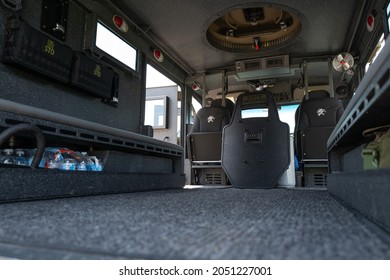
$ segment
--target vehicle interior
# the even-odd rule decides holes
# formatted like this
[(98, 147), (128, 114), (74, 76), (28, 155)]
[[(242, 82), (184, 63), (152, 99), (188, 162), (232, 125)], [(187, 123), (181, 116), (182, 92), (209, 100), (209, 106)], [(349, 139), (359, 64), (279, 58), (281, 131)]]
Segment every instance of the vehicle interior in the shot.
[[(0, 0), (0, 259), (310, 259), (390, 259), (390, 97), (390, 45), (386, 42), (390, 29), (390, 6), (388, 0), (302, 1), (270, 0), (265, 2), (236, 0), (193, 1), (62, 0)], [(148, 86), (157, 80), (160, 74), (172, 84)], [(152, 68), (158, 75), (149, 74)]]

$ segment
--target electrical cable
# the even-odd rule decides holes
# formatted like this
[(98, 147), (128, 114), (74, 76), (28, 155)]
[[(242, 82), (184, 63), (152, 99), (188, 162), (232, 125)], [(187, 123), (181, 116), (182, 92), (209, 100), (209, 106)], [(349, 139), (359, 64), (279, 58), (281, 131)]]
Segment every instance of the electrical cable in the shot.
[(18, 124), (10, 127), (4, 130), (0, 135), (0, 146), (5, 142), (12, 136), (18, 133), (23, 132), (29, 132), (33, 134), (35, 136), (37, 149), (32, 162), (31, 164), (31, 168), (36, 168), (38, 167), (43, 155), (45, 148), (45, 138), (41, 130), (36, 126), (30, 124), (24, 123), (20, 124)]

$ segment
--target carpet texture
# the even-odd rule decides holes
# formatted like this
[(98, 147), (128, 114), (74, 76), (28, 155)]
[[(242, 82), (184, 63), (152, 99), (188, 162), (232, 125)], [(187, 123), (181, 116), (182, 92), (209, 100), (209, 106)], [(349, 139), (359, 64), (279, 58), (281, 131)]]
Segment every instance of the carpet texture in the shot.
[(343, 206), (325, 191), (273, 189), (227, 189), (200, 189), (136, 193), (61, 199), (16, 203), (0, 204), (0, 256), (14, 258), (39, 259), (217, 259), (390, 259), (390, 246), (388, 234), (380, 235), (361, 217)]

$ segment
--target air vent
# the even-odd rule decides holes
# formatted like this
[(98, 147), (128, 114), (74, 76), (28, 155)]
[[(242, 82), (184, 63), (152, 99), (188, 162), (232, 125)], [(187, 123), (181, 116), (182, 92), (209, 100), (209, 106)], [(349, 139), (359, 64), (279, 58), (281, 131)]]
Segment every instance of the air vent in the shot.
[(249, 70), (252, 69), (257, 69), (261, 68), (261, 60), (258, 61), (248, 62), (245, 63), (245, 69)]
[(266, 68), (281, 67), (283, 67), (285, 63), (284, 58), (285, 57), (278, 57), (276, 58), (272, 58), (266, 59)]
[(236, 61), (235, 65), (238, 78), (243, 80), (264, 78), (273, 77), (292, 75), (293, 73), (289, 66), (289, 56), (287, 55), (280, 56), (261, 58), (247, 60), (241, 61)]
[(314, 186), (321, 187), (326, 187), (327, 185), (327, 174), (313, 174), (314, 182)]
[(205, 176), (205, 184), (210, 185), (222, 185), (222, 174), (212, 173), (206, 173)]

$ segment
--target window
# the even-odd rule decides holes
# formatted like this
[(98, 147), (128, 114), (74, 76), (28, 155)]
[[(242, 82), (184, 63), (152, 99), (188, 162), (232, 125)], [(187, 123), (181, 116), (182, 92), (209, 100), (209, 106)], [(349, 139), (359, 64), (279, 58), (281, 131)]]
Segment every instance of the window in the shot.
[(167, 128), (167, 104), (168, 104), (167, 100), (167, 96), (164, 96), (160, 97), (147, 97), (145, 107), (146, 114), (145, 115), (145, 125), (150, 125), (155, 129), (163, 128)]
[(299, 105), (298, 104), (295, 104), (291, 105), (287, 105), (281, 106), (280, 110), (278, 110), (279, 117), (280, 121), (284, 122), (288, 124), (290, 129), (290, 133), (294, 133), (295, 125), (295, 113)]
[(245, 109), (241, 110), (241, 117), (242, 119), (253, 118), (264, 118), (268, 117), (268, 108), (255, 108), (253, 109)]
[(202, 107), (201, 103), (197, 101), (194, 97), (192, 97), (191, 110), (192, 119), (194, 119), (194, 118), (196, 114)]
[(386, 9), (387, 26), (387, 34), (389, 34), (390, 32), (390, 1), (388, 1)]
[(367, 63), (365, 67), (365, 71), (366, 73), (368, 69), (375, 60), (383, 48), (385, 44), (384, 34), (383, 33), (379, 40)]
[(148, 63), (147, 67), (147, 71), (146, 88), (160, 87), (176, 85), (176, 83), (172, 81), (160, 72), (150, 65)]
[(97, 47), (106, 53), (127, 66), (134, 70), (136, 70), (137, 51), (130, 45), (99, 22), (97, 24), (96, 40), (95, 43)]
[(152, 125), (154, 129), (154, 138), (176, 144), (180, 144), (181, 140), (180, 136), (181, 130), (181, 98), (180, 100), (181, 93), (180, 86), (152, 66), (148, 64), (146, 74), (146, 96), (144, 122), (145, 125)]

